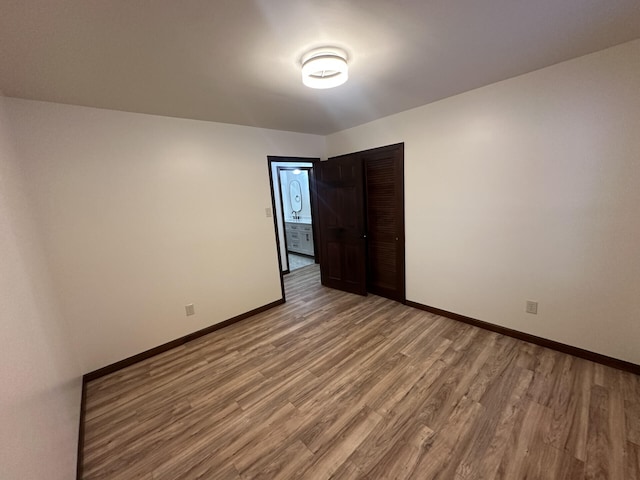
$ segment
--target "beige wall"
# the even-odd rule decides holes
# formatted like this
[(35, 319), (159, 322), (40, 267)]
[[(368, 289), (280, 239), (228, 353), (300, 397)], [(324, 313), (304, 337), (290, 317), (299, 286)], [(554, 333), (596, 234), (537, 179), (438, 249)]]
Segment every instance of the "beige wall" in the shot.
[[(583, 348), (640, 364), (640, 138), (640, 40), (635, 41), (328, 136), (326, 149), (329, 156), (405, 141), (407, 299)], [(523, 313), (526, 299), (539, 301), (538, 316)]]
[(12, 145), (11, 132), (5, 118), (4, 100), (0, 96), (0, 391), (0, 479), (7, 480), (74, 479), (80, 407), (80, 370), (67, 326), (63, 320), (53, 293), (41, 245), (41, 241), (24, 188), (19, 159)]
[[(273, 218), (265, 216), (265, 208), (271, 208), (267, 155), (297, 156), (321, 156), (324, 152), (324, 137), (318, 136), (21, 100), (7, 99), (15, 140), (29, 180), (30, 191), (46, 241), (47, 253), (64, 314), (69, 319), (79, 346), (83, 372), (89, 372), (281, 298)], [(194, 303), (196, 316), (185, 317), (184, 305)]]

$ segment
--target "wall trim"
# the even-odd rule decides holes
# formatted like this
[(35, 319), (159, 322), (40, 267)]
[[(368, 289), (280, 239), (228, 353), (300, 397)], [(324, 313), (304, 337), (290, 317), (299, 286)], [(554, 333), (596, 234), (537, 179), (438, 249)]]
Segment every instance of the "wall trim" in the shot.
[(469, 317), (416, 302), (407, 300), (406, 305), (484, 329), (544, 347), (607, 366), (635, 374), (640, 376), (640, 365), (625, 361), (587, 350), (523, 332)]
[(88, 382), (117, 371), (186, 343), (225, 327), (285, 303), (284, 297), (275, 301), (239, 315), (207, 327), (153, 348), (88, 373), (83, 376), (83, 380)]
[(86, 411), (86, 386), (87, 382), (84, 376), (82, 378), (81, 392), (80, 413), (79, 423), (78, 446), (77, 455), (76, 480), (82, 480), (83, 474), (84, 452), (84, 437), (85, 432), (84, 423)]
[(161, 345), (106, 366), (83, 375), (82, 380), (82, 388), (80, 412), (80, 421), (78, 441), (77, 470), (77, 480), (81, 480), (83, 475), (84, 426), (85, 422), (86, 406), (86, 386), (88, 382), (117, 371), (186, 343), (213, 332), (236, 323), (285, 303), (285, 298), (280, 299), (231, 318), (207, 327)]

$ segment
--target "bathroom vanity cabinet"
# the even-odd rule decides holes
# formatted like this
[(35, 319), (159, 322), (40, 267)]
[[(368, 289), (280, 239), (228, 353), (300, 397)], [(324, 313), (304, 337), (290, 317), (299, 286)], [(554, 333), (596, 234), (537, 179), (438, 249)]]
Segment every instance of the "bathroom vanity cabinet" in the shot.
[(287, 248), (289, 252), (310, 255), (314, 255), (312, 224), (293, 222), (285, 222), (285, 232), (287, 244)]

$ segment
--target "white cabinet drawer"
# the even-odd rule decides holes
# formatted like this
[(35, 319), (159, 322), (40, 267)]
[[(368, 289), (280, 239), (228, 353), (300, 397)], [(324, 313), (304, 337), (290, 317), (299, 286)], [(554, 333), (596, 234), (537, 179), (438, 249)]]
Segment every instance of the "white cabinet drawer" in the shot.
[(285, 232), (288, 250), (295, 253), (300, 253), (310, 255), (314, 255), (313, 242), (312, 225), (296, 223), (285, 222)]

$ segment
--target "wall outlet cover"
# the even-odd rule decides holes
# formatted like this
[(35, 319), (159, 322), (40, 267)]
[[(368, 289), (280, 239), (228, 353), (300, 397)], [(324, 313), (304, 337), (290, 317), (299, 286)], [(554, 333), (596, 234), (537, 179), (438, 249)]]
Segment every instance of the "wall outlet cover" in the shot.
[(526, 304), (526, 312), (530, 314), (537, 314), (538, 306), (538, 302), (532, 301), (527, 301)]
[(189, 304), (185, 306), (186, 315), (188, 316), (196, 314), (195, 313), (194, 304)]

